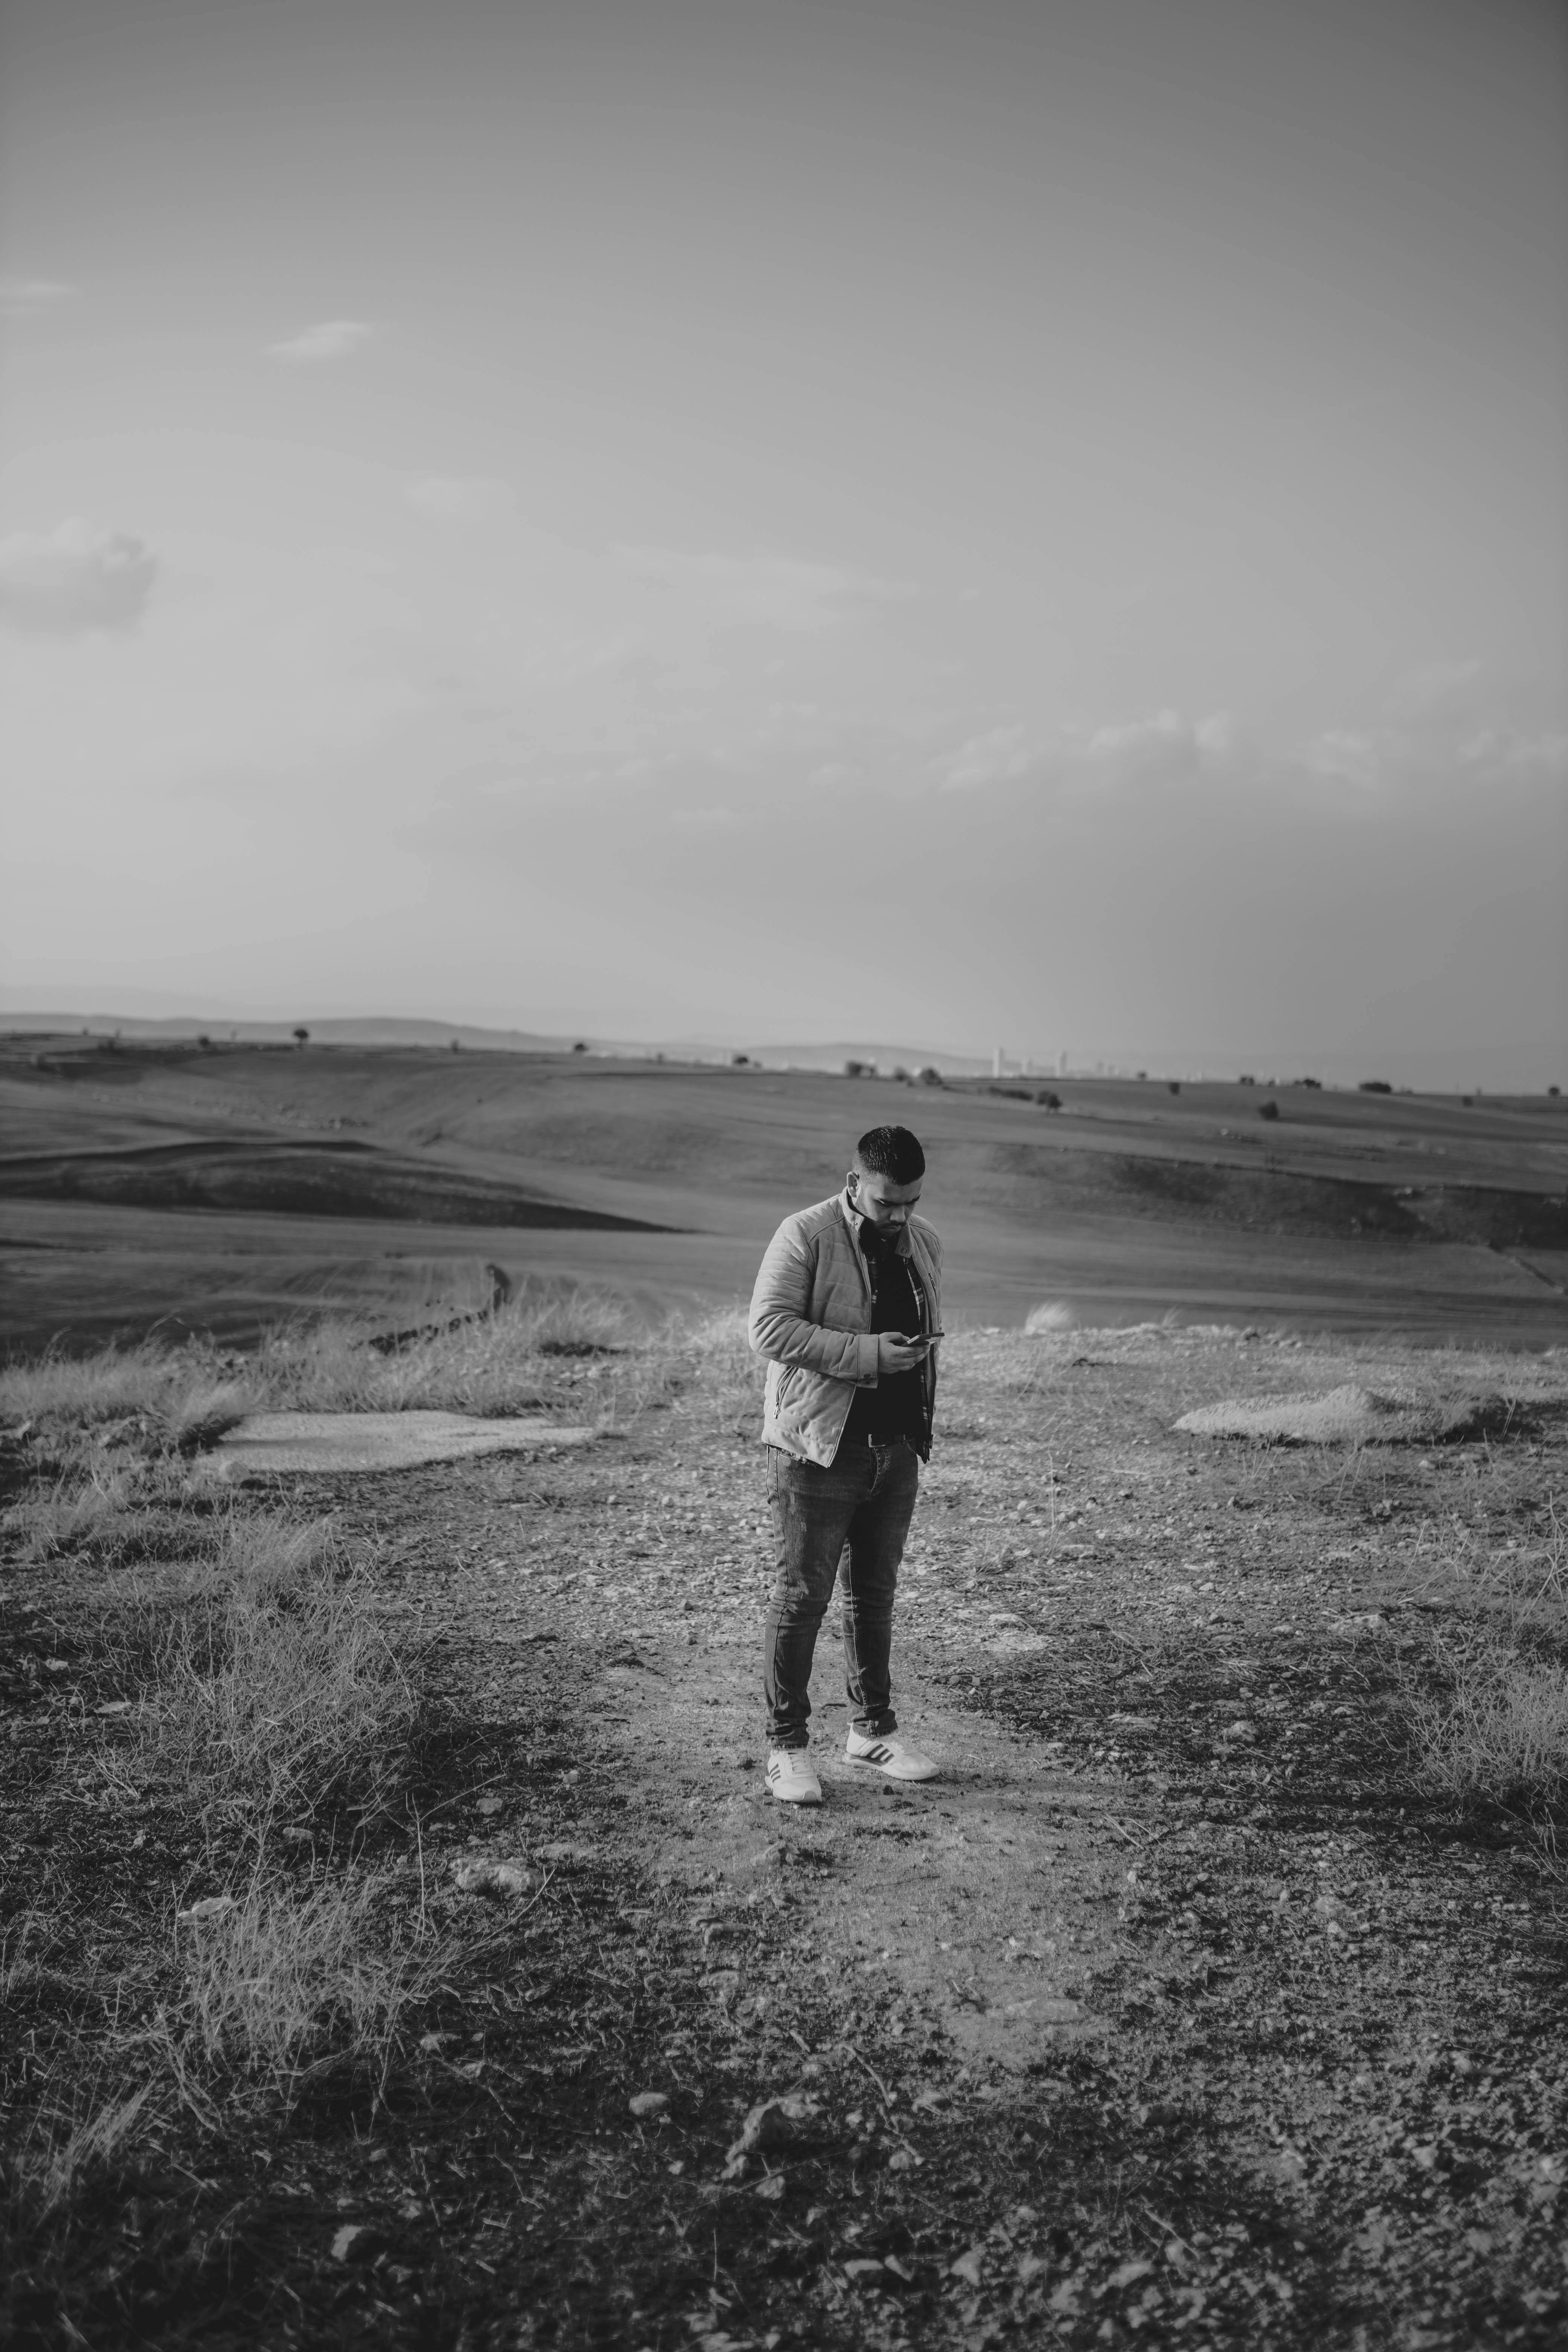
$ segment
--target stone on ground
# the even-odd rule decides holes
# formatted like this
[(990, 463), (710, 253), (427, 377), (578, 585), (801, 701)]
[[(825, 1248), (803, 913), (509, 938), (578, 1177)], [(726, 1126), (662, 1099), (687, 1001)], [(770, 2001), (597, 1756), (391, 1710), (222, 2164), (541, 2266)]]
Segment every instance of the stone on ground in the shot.
[(1193, 1410), (1174, 1423), (1177, 1431), (1202, 1436), (1304, 1444), (1429, 1444), (1504, 1433), (1520, 1419), (1515, 1406), (1498, 1396), (1436, 1400), (1377, 1391), (1351, 1382), (1322, 1393), (1224, 1402)]
[(443, 1412), (272, 1412), (248, 1415), (223, 1437), (201, 1465), (206, 1475), (230, 1480), (279, 1473), (374, 1472), (501, 1452), (585, 1444), (596, 1434), (592, 1427), (559, 1424), (540, 1417), (486, 1419)]

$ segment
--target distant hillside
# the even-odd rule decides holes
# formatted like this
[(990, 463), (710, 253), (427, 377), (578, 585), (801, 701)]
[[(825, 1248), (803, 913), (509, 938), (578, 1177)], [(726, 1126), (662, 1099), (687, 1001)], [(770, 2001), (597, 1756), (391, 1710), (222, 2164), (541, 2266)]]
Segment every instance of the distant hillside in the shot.
[(747, 1048), (752, 1057), (766, 1066), (838, 1073), (850, 1059), (873, 1066), (885, 1075), (899, 1067), (911, 1072), (931, 1066), (946, 1076), (973, 1076), (985, 1074), (991, 1067), (989, 1058), (939, 1051), (928, 1047), (848, 1040), (840, 1042), (771, 1045)]
[(948, 1076), (982, 1075), (991, 1066), (984, 1058), (939, 1052), (927, 1047), (848, 1041), (749, 1046), (710, 1039), (629, 1040), (586, 1035), (553, 1034), (426, 1019), (375, 1016), (333, 1019), (300, 1014), (298, 1023), (255, 1021), (202, 1015), (149, 1018), (98, 1013), (47, 1012), (0, 1014), (0, 1034), (23, 1035), (91, 1034), (170, 1043), (204, 1035), (226, 1043), (289, 1044), (296, 1026), (307, 1028), (313, 1044), (357, 1046), (448, 1047), (455, 1039), (465, 1050), (520, 1053), (566, 1052), (581, 1041), (595, 1052), (644, 1059), (661, 1055), (674, 1061), (723, 1061), (742, 1051), (768, 1066), (839, 1072), (848, 1059), (874, 1065), (883, 1072), (932, 1066)]
[(306, 1027), (313, 1043), (365, 1045), (447, 1046), (454, 1038), (466, 1049), (515, 1052), (565, 1051), (575, 1042), (574, 1038), (424, 1019), (374, 1016), (344, 1019), (317, 1018), (302, 1013), (298, 1022), (237, 1021), (230, 1017), (193, 1015), (157, 1019), (96, 1013), (41, 1012), (0, 1014), (0, 1034), (21, 1035), (89, 1034), (171, 1042), (206, 1034), (216, 1040), (253, 1044), (289, 1044), (296, 1027)]

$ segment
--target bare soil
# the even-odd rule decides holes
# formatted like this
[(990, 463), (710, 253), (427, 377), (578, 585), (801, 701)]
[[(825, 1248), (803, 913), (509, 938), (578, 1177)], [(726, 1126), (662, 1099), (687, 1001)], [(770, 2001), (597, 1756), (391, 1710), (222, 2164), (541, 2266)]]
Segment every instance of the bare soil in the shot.
[[(902, 1790), (844, 1764), (837, 1646), (825, 1641), (816, 1685), (827, 1805), (792, 1816), (764, 1793), (756, 1630), (767, 1574), (762, 1453), (748, 1397), (689, 1391), (576, 1455), (481, 1459), (379, 1478), (285, 1482), (292, 1507), (335, 1514), (375, 1552), (389, 1627), (418, 1628), (425, 1696), (416, 1764), (397, 1809), (352, 1829), (358, 1849), (400, 1862), (455, 1943), (382, 2096), (329, 2078), (290, 2115), (160, 2125), (52, 2229), (16, 2221), (10, 2316), (19, 2339), (52, 2344), (728, 2347), (1157, 2344), (1340, 2347), (1556, 2347), (1568, 2328), (1568, 2062), (1562, 2024), (1567, 1938), (1554, 1800), (1528, 1795), (1468, 1809), (1424, 1791), (1408, 1707), (1440, 1671), (1439, 1636), (1497, 1621), (1532, 1658), (1563, 1660), (1560, 1533), (1568, 1381), (1562, 1360), (1444, 1359), (1446, 1380), (1519, 1395), (1510, 1435), (1415, 1452), (1249, 1449), (1173, 1435), (1182, 1411), (1220, 1399), (1432, 1371), (1429, 1356), (1220, 1333), (1152, 1331), (950, 1341), (939, 1430), (904, 1577), (896, 1659), (902, 1724), (944, 1762), (940, 1781)], [(100, 1635), (137, 1562), (94, 1551), (6, 1574), (13, 1703), (5, 1879), (52, 1921), (49, 1965), (14, 1990), (5, 2099), (19, 2137), (39, 2078), (156, 1998), (175, 1905), (214, 1891), (215, 1857), (168, 1804), (109, 1801), (83, 1768), (84, 1736), (116, 1693)], [(521, 1864), (533, 1884), (508, 1900), (458, 1893), (454, 1872), (478, 1858)], [(789, 2091), (805, 2102), (774, 2145), (730, 2158), (748, 2112)]]

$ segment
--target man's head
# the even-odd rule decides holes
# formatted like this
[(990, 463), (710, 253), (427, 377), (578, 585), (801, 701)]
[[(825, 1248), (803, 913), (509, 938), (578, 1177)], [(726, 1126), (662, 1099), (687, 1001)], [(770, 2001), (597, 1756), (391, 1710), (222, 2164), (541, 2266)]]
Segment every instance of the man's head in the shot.
[(925, 1170), (924, 1154), (917, 1138), (907, 1128), (882, 1125), (860, 1137), (847, 1180), (847, 1189), (852, 1206), (877, 1230), (893, 1232), (904, 1226), (921, 1193)]

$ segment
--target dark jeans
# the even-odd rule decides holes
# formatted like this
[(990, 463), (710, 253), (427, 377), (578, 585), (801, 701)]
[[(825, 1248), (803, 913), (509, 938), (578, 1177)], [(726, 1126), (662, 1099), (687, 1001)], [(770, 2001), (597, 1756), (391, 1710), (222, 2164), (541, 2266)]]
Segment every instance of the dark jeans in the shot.
[(777, 1574), (764, 1624), (764, 1687), (772, 1747), (803, 1749), (808, 1742), (809, 1683), (817, 1633), (839, 1571), (843, 1586), (842, 1627), (847, 1689), (855, 1728), (872, 1736), (897, 1727), (890, 1703), (889, 1653), (896, 1578), (917, 1496), (919, 1457), (902, 1442), (890, 1446), (845, 1444), (833, 1465), (825, 1467), (770, 1449), (769, 1491), (776, 1545)]

